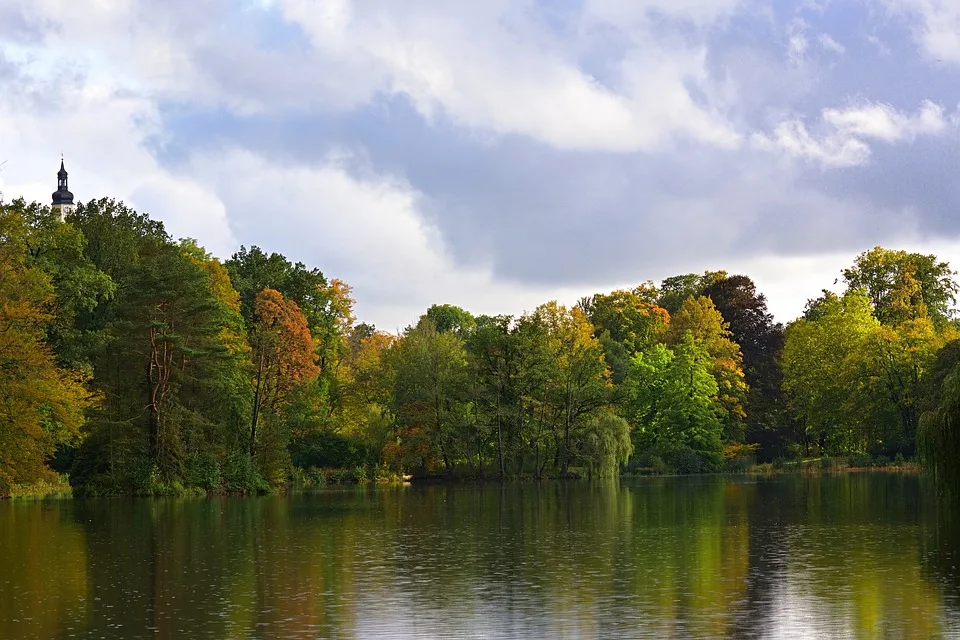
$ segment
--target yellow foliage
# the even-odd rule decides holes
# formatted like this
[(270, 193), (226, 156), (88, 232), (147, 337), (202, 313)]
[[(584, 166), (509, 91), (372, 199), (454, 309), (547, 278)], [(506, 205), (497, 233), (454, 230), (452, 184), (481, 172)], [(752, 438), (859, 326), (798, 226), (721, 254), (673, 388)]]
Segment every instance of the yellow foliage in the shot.
[(7, 494), (11, 485), (34, 482), (52, 476), (45, 463), (58, 443), (78, 438), (85, 410), (94, 400), (84, 386), (89, 376), (86, 372), (68, 371), (58, 367), (51, 349), (44, 342), (45, 329), (52, 319), (48, 310), (53, 300), (53, 291), (48, 277), (38, 270), (28, 267), (19, 241), (25, 229), (21, 216), (7, 210), (0, 210), (0, 496)]
[(759, 448), (759, 444), (757, 443), (750, 444), (736, 443), (731, 443), (724, 447), (723, 452), (723, 458), (727, 461), (754, 455)]
[[(717, 399), (729, 417), (730, 424), (739, 425), (746, 417), (743, 405), (749, 390), (742, 367), (742, 357), (739, 345), (732, 340), (728, 324), (709, 298), (702, 296), (698, 298), (688, 298), (671, 320), (665, 335), (668, 345), (673, 346), (682, 341), (684, 335), (689, 332), (697, 343), (705, 347), (713, 360), (711, 369), (719, 388)], [(738, 426), (726, 434), (728, 438), (740, 437)]]
[(376, 332), (357, 341), (337, 371), (337, 379), (340, 389), (340, 427), (343, 433), (358, 437), (367, 436), (370, 428), (379, 426), (391, 403), (392, 379), (385, 369), (384, 356), (389, 348), (398, 342), (398, 337), (382, 332)]

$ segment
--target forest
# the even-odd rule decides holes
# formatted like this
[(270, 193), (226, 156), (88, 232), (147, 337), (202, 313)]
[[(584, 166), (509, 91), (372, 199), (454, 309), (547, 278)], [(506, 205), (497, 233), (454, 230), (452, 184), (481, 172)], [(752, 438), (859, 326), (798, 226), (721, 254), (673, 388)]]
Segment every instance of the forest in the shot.
[(840, 275), (845, 290), (809, 300), (802, 316), (785, 325), (775, 322), (751, 278), (719, 271), (682, 275), (583, 298), (569, 308), (552, 300), (518, 317), (476, 315), (450, 304), (436, 304), (397, 336), (355, 319), (350, 286), (319, 270), (251, 245), (221, 262), (191, 239), (173, 240), (160, 222), (109, 198), (81, 204), (63, 219), (51, 208), (19, 200), (0, 205), (0, 498), (16, 488), (67, 477), (75, 495), (175, 495), (189, 493), (257, 493), (336, 480), (393, 481), (399, 478), (474, 479), (594, 477), (631, 473), (698, 473), (747, 470), (753, 464), (836, 457), (879, 463), (919, 459), (941, 479), (959, 484), (960, 325), (952, 307), (958, 290), (955, 271), (935, 256), (875, 247), (862, 253)]

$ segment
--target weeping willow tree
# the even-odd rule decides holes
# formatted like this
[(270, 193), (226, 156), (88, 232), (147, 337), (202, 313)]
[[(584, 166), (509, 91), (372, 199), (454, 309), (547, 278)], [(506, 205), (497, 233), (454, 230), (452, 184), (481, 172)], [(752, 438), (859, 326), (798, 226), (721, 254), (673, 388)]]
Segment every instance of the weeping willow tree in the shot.
[(940, 393), (939, 403), (934, 409), (923, 414), (918, 429), (918, 452), (921, 462), (932, 471), (939, 487), (949, 493), (956, 494), (960, 486), (960, 367), (945, 378)]
[(630, 425), (626, 420), (610, 411), (603, 410), (586, 420), (581, 434), (578, 434), (578, 457), (587, 467), (590, 478), (597, 477), (616, 477), (622, 464), (628, 461), (633, 451), (633, 446), (630, 435)]

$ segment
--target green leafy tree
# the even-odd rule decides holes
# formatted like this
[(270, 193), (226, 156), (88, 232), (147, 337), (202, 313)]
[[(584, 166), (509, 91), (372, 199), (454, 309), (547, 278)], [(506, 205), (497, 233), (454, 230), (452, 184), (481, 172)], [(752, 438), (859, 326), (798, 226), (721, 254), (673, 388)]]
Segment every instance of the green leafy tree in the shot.
[(342, 393), (341, 397), (342, 409), (340, 431), (344, 436), (362, 441), (378, 458), (388, 440), (393, 423), (393, 375), (387, 353), (396, 341), (396, 336), (375, 330), (371, 325), (360, 325), (354, 328), (349, 340), (350, 350), (345, 366), (341, 368)]
[(718, 390), (716, 397), (717, 407), (724, 419), (724, 437), (729, 442), (742, 442), (744, 420), (746, 416), (743, 407), (748, 391), (742, 367), (742, 358), (739, 345), (732, 340), (728, 324), (709, 298), (701, 296), (696, 298), (688, 298), (674, 315), (665, 336), (668, 345), (675, 348), (689, 336), (710, 355), (710, 370), (717, 382)]
[(475, 320), (476, 328), (471, 334), (467, 343), (470, 369), (470, 375), (475, 383), (475, 406), (482, 415), (476, 422), (480, 430), (476, 447), (479, 467), (484, 467), (484, 451), (492, 436), (496, 452), (497, 472), (502, 479), (507, 473), (508, 448), (510, 441), (509, 430), (512, 404), (520, 400), (517, 396), (517, 383), (519, 356), (516, 334), (513, 328), (513, 318), (509, 316), (488, 317), (483, 315)]
[(748, 443), (760, 444), (760, 455), (769, 459), (784, 455), (791, 436), (787, 417), (784, 412), (781, 390), (783, 376), (779, 362), (783, 344), (783, 325), (774, 322), (768, 310), (765, 296), (757, 291), (754, 282), (746, 275), (732, 275), (715, 282), (704, 289), (703, 295), (710, 298), (729, 326), (730, 339), (740, 347), (745, 382), (749, 388), (744, 404), (746, 416), (745, 438)]
[(254, 323), (251, 338), (254, 371), (253, 380), (253, 407), (249, 439), (250, 456), (255, 459), (264, 478), (272, 484), (282, 484), (289, 464), (287, 449), (290, 437), (289, 424), (285, 419), (290, 405), (296, 394), (308, 381), (315, 380), (318, 373), (313, 341), (305, 318), (294, 301), (285, 299), (277, 290), (266, 289), (257, 294), (254, 305)]
[(61, 220), (58, 213), (36, 203), (27, 204), (22, 200), (15, 200), (7, 209), (20, 215), (25, 223), (25, 230), (22, 238), (28, 265), (49, 275), (54, 292), (54, 300), (50, 307), (52, 318), (47, 327), (46, 341), (52, 347), (63, 364), (70, 367), (89, 366), (89, 345), (84, 332), (78, 328), (77, 322), (82, 314), (89, 314), (100, 304), (111, 299), (115, 291), (115, 285), (109, 276), (94, 265), (85, 255), (86, 239), (81, 231), (72, 224)]
[(463, 454), (464, 435), (468, 430), (471, 413), (467, 404), (467, 361), (464, 341), (454, 332), (440, 333), (430, 319), (424, 315), (416, 326), (409, 328), (391, 351), (395, 375), (394, 410), (397, 417), (397, 438), (389, 448), (387, 457), (403, 469), (435, 470), (440, 464), (449, 475), (454, 472), (455, 466)]
[(633, 451), (629, 422), (610, 409), (599, 411), (588, 418), (579, 432), (576, 446), (578, 461), (587, 467), (590, 476), (613, 477), (617, 475), (621, 465), (628, 461)]
[(344, 382), (350, 374), (341, 370), (341, 365), (348, 356), (350, 348), (347, 342), (355, 319), (350, 286), (338, 279), (327, 279), (319, 269), (306, 267), (303, 263), (292, 263), (283, 255), (275, 253), (268, 254), (257, 246), (248, 248), (242, 247), (225, 264), (241, 298), (241, 310), (248, 326), (254, 322), (254, 308), (257, 295), (265, 289), (277, 290), (285, 299), (294, 301), (306, 319), (316, 350), (318, 370), (313, 392), (303, 396), (304, 424), (309, 423), (314, 429), (335, 430), (342, 426), (344, 407)]
[[(295, 267), (283, 254), (273, 253), (268, 254), (255, 245), (249, 248), (242, 246), (225, 264), (233, 285), (240, 295), (242, 315), (249, 327), (253, 324), (256, 297), (262, 290), (271, 289), (287, 294), (291, 280), (298, 280), (296, 288), (303, 290), (312, 288), (304, 281), (308, 279), (308, 275), (301, 275), (297, 278), (290, 277)], [(311, 284), (326, 284), (325, 279)]]
[(844, 279), (850, 289), (863, 288), (869, 297), (876, 317), (884, 324), (892, 324), (929, 315), (937, 326), (942, 326), (954, 315), (951, 308), (958, 290), (955, 274), (947, 262), (937, 260), (936, 256), (892, 250), (876, 247), (859, 255), (854, 262), (853, 266), (843, 271)]
[(529, 473), (540, 476), (548, 460), (549, 436), (554, 430), (555, 408), (549, 403), (550, 377), (555, 371), (555, 360), (550, 348), (550, 335), (542, 317), (529, 314), (516, 319), (507, 316), (477, 317), (477, 329), (470, 335), (467, 345), (477, 421), (476, 441), (480, 467), (484, 464), (484, 444), (494, 449), (497, 471), (501, 477)]
[(593, 334), (593, 327), (580, 307), (569, 310), (555, 302), (549, 302), (537, 308), (533, 315), (547, 331), (547, 348), (553, 363), (545, 381), (546, 404), (550, 407), (553, 418), (554, 470), (565, 476), (578, 455), (574, 444), (580, 431), (597, 412), (609, 405), (612, 384), (609, 379), (610, 375), (606, 365), (602, 346)]
[(49, 275), (37, 267), (31, 267), (23, 247), (35, 231), (22, 212), (0, 206), (0, 343), (0, 497), (8, 496), (13, 483), (32, 483), (51, 475), (47, 463), (58, 443), (74, 441), (79, 437), (85, 411), (92, 403), (92, 397), (85, 387), (86, 374), (59, 367), (53, 352), (44, 339), (55, 317), (50, 311), (55, 308), (56, 298)]
[(473, 315), (469, 312), (457, 306), (448, 304), (434, 305), (427, 310), (426, 315), (434, 324), (437, 330), (441, 333), (453, 331), (465, 338), (475, 329), (477, 324)]
[[(162, 223), (131, 209), (121, 202), (111, 199), (102, 199), (79, 204), (75, 212), (67, 217), (67, 222), (80, 231), (85, 239), (84, 254), (95, 267), (108, 275), (119, 290), (124, 286), (128, 275), (138, 268), (143, 247), (148, 243), (158, 244), (169, 243), (170, 239)], [(98, 320), (102, 321), (109, 309), (104, 307), (104, 313), (89, 319), (95, 326)]]
[(956, 499), (960, 491), (960, 422), (960, 367), (954, 367), (943, 379), (941, 385), (934, 390), (931, 406), (920, 418), (918, 432), (917, 445), (919, 458), (927, 468), (931, 470), (941, 490)]
[(830, 451), (843, 452), (855, 451), (863, 446), (862, 415), (855, 408), (849, 383), (855, 376), (851, 372), (866, 347), (868, 340), (881, 325), (873, 315), (870, 299), (861, 290), (852, 290), (840, 297), (830, 294), (808, 306), (808, 317), (798, 319), (786, 327), (782, 363), (784, 378), (784, 389), (789, 395), (789, 401), (798, 418), (799, 438), (808, 456), (813, 443), (823, 443)]
[(691, 297), (695, 298), (703, 295), (705, 289), (713, 284), (726, 278), (728, 274), (724, 271), (705, 271), (703, 275), (687, 274), (669, 277), (663, 280), (660, 287), (657, 303), (672, 314), (678, 311), (686, 300)]
[(712, 358), (705, 348), (696, 341), (691, 333), (687, 331), (673, 350), (660, 343), (635, 356), (632, 370), (627, 382), (630, 400), (628, 404), (634, 425), (634, 442), (638, 450), (656, 450), (669, 458), (684, 449), (694, 450), (712, 468), (718, 465), (722, 457), (723, 414), (715, 400), (719, 389), (711, 370)]
[(870, 417), (865, 422), (866, 446), (869, 451), (889, 456), (900, 454), (911, 457), (914, 453), (921, 408), (926, 387), (925, 379), (933, 367), (939, 350), (956, 335), (956, 330), (949, 328), (944, 332), (937, 332), (929, 318), (924, 317), (904, 321), (893, 327), (884, 325), (877, 328), (869, 335), (862, 349), (849, 363), (852, 375), (851, 388), (858, 392), (853, 397), (857, 402), (858, 414)]
[(511, 383), (509, 387), (509, 415), (516, 417), (510, 421), (509, 439), (515, 474), (529, 473), (528, 462), (532, 462), (532, 471), (536, 477), (541, 478), (550, 459), (550, 443), (556, 443), (555, 432), (556, 418), (563, 410), (552, 402), (554, 387), (551, 382), (557, 374), (557, 365), (549, 326), (543, 314), (533, 313), (522, 316), (516, 320), (510, 335), (511, 343), (514, 351)]
[(619, 290), (606, 295), (598, 294), (582, 301), (581, 306), (595, 327), (595, 334), (602, 343), (608, 365), (611, 369), (614, 382), (620, 383), (629, 371), (631, 355), (642, 351), (663, 338), (670, 320), (670, 313), (656, 303), (656, 290), (650, 283), (629, 291)]
[[(191, 446), (193, 456), (214, 453), (220, 460), (247, 449), (246, 426), (250, 420), (252, 405), (249, 393), (249, 380), (251, 367), (251, 350), (241, 312), (239, 294), (233, 287), (226, 269), (221, 263), (192, 240), (182, 240), (179, 245), (187, 259), (204, 273), (210, 288), (212, 311), (219, 328), (213, 342), (216, 346), (212, 357), (203, 359), (199, 364), (203, 366), (181, 392), (192, 406), (204, 406), (207, 418), (204, 422), (203, 447)], [(201, 453), (197, 448), (207, 448)]]
[(73, 466), (71, 478), (83, 492), (174, 492), (187, 485), (200, 484), (211, 490), (220, 484), (220, 469), (239, 444), (250, 406), (240, 391), (247, 360), (236, 295), (223, 268), (192, 241), (174, 244), (160, 225), (116, 202), (103, 200), (81, 207), (70, 219), (87, 237), (87, 257), (100, 269), (108, 273), (116, 285), (116, 296), (77, 323), (99, 339), (93, 352), (94, 385), (104, 397), (101, 408), (92, 414), (87, 438)]

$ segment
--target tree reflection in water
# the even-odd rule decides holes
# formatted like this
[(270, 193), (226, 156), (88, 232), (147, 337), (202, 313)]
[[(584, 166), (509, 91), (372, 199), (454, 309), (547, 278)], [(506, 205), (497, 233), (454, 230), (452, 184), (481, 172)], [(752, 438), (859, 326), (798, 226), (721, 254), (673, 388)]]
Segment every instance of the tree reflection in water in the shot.
[(958, 530), (920, 478), (885, 474), (761, 479), (704, 477), (647, 479), (620, 483), (555, 483), (342, 490), (286, 497), (177, 500), (101, 500), (0, 504), (0, 638), (81, 636), (177, 638), (292, 637), (733, 637), (935, 637), (958, 632)]

